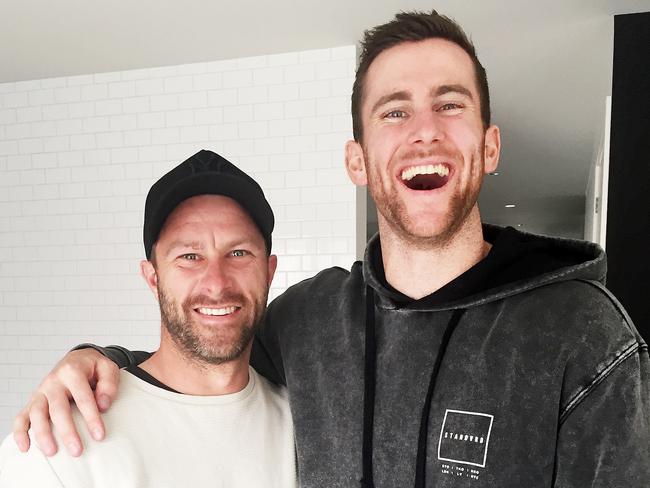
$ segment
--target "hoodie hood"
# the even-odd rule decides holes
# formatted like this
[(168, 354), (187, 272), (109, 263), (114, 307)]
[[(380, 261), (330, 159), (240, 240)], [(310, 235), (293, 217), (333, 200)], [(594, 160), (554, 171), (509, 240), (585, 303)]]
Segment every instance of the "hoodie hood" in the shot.
[(590, 242), (563, 238), (541, 236), (519, 231), (511, 227), (504, 228), (484, 223), (483, 228), (484, 239), (493, 245), (486, 258), (432, 294), (417, 300), (413, 300), (391, 287), (385, 280), (379, 234), (375, 235), (368, 244), (363, 265), (363, 273), (366, 283), (376, 291), (378, 306), (388, 309), (405, 308), (416, 310), (438, 310), (462, 308), (470, 308), (556, 282), (575, 280), (597, 281), (604, 284), (606, 272), (606, 258), (602, 247)]

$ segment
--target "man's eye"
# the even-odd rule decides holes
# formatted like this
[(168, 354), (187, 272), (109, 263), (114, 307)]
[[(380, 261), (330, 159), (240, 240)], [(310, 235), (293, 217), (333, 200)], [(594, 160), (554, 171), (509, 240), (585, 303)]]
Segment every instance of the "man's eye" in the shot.
[(242, 257), (247, 255), (247, 251), (243, 250), (234, 250), (230, 253), (234, 257)]
[(384, 118), (389, 118), (387, 119), (396, 118), (403, 118), (406, 116), (406, 112), (402, 110), (391, 110), (384, 115)]
[(185, 260), (192, 261), (198, 260), (198, 254), (194, 253), (188, 253), (182, 255), (181, 258)]
[(450, 103), (446, 103), (440, 106), (438, 110), (441, 111), (448, 111), (461, 109), (462, 107), (460, 104), (451, 102)]

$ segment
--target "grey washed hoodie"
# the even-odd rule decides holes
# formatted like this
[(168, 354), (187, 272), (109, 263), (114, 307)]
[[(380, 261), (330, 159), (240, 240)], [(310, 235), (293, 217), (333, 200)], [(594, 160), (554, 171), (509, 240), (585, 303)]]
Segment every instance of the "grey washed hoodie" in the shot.
[[(648, 349), (619, 303), (603, 286), (606, 269), (605, 253), (597, 246), (586, 242), (547, 238), (486, 226), (485, 238), (492, 243), (505, 232), (516, 252), (501, 259), (488, 280), (467, 296), (440, 303), (439, 294), (404, 303), (397, 292), (383, 284), (378, 237), (369, 243), (364, 262), (355, 262), (350, 272), (334, 267), (290, 288), (268, 307), (267, 322), (254, 347), (253, 364), (257, 370), (288, 387), (295, 428), (299, 474), (302, 487), (361, 487), (364, 408), (365, 294), (370, 289), (374, 295), (377, 351), (372, 456), (375, 487), (414, 487), (419, 428), (435, 359), (444, 352), (432, 397), (427, 428), (424, 487), (650, 487), (650, 369)], [(456, 309), (461, 311), (460, 319), (443, 352), (440, 341)]]

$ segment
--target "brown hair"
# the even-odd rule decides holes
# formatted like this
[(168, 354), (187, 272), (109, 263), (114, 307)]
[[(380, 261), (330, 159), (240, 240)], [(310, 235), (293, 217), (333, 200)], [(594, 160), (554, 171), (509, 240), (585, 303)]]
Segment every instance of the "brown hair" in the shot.
[(473, 45), (459, 25), (448, 17), (440, 15), (434, 9), (430, 13), (422, 12), (399, 12), (392, 21), (365, 31), (360, 45), (361, 53), (352, 92), (351, 105), (354, 140), (361, 142), (363, 135), (363, 128), (361, 118), (361, 105), (363, 97), (363, 86), (368, 69), (376, 57), (382, 52), (404, 42), (415, 42), (435, 38), (445, 39), (458, 45), (469, 55), (474, 65), (476, 80), (479, 92), (481, 116), (485, 129), (490, 125), (490, 107), (489, 92), (486, 72), (478, 59)]

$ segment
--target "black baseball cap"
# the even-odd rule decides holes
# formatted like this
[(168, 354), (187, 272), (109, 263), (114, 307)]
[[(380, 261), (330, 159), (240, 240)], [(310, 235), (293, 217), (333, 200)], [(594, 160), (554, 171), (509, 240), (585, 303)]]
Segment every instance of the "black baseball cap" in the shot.
[(247, 212), (259, 229), (266, 243), (267, 251), (271, 253), (271, 236), (274, 225), (274, 214), (259, 184), (250, 176), (220, 155), (208, 150), (201, 150), (180, 164), (163, 176), (152, 186), (147, 195), (145, 207), (143, 237), (146, 256), (150, 260), (152, 250), (167, 217), (182, 201), (195, 196), (207, 194), (222, 195), (233, 199)]

